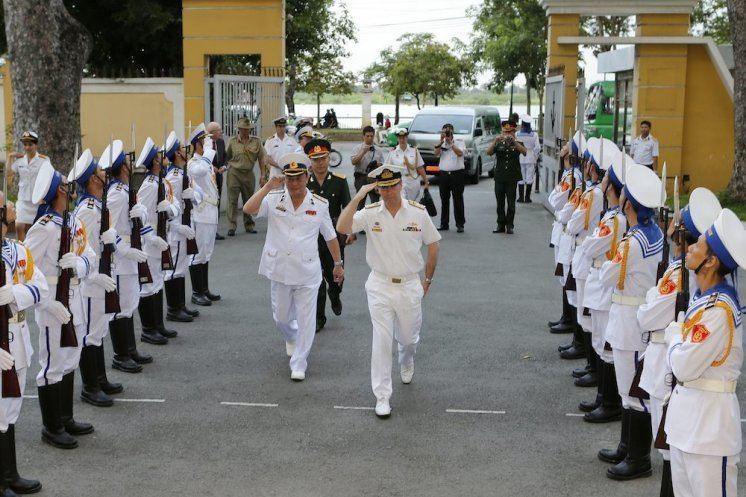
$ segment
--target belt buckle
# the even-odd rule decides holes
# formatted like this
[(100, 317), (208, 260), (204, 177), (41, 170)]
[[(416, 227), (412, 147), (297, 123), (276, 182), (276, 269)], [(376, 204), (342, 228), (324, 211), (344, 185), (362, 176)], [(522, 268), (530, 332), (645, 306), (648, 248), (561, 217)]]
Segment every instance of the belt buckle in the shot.
[(646, 344), (649, 344), (651, 340), (652, 335), (653, 331), (645, 331), (641, 333), (641, 341)]
[(391, 278), (392, 283), (398, 284), (402, 282), (402, 279), (400, 278)]

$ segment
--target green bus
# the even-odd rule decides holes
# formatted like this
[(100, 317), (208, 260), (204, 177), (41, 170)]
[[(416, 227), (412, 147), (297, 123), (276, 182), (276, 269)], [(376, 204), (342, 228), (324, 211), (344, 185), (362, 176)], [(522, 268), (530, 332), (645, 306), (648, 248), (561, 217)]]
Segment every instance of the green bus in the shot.
[(616, 86), (614, 81), (600, 81), (592, 84), (589, 89), (585, 101), (585, 109), (584, 113), (585, 121), (584, 126), (586, 137), (604, 137), (614, 141), (614, 113)]

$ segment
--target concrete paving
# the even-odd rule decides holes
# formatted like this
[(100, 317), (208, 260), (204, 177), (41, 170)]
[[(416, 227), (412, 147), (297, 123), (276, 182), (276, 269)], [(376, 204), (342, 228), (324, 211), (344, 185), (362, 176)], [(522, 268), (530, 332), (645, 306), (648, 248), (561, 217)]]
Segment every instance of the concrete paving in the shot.
[[(17, 429), (20, 472), (43, 480), (43, 494), (58, 497), (147, 496), (321, 496), (604, 496), (657, 495), (661, 468), (660, 457), (655, 455), (654, 477), (627, 483), (613, 482), (604, 476), (607, 466), (596, 458), (597, 449), (617, 444), (620, 424), (588, 425), (578, 416), (577, 403), (595, 395), (595, 390), (574, 388), (569, 371), (581, 363), (560, 360), (555, 347), (569, 339), (550, 335), (545, 323), (560, 314), (560, 290), (554, 278), (548, 239), (551, 217), (538, 203), (518, 206), (515, 236), (494, 235), (495, 205), (491, 180), (484, 178), (479, 185), (466, 187), (466, 233), (445, 232), (435, 282), (424, 302), (425, 317), (413, 383), (402, 386), (396, 370), (391, 419), (381, 421), (374, 416), (369, 371), (371, 329), (363, 286), (369, 271), (364, 261), (364, 238), (347, 249), (343, 315), (337, 318), (328, 310), (329, 323), (316, 338), (306, 382), (291, 383), (283, 341), (271, 318), (268, 280), (256, 275), (267, 223), (258, 222), (259, 235), (244, 234), (217, 243), (211, 270), (211, 289), (224, 297), (191, 324), (175, 326), (180, 336), (164, 347), (142, 345), (156, 360), (137, 376), (111, 371), (110, 378), (125, 383), (125, 391), (112, 409), (95, 408), (76, 400), (76, 416), (95, 423), (96, 434), (79, 438), (80, 448), (68, 452), (41, 444), (38, 400), (26, 399)], [(340, 145), (346, 157), (339, 170), (352, 176), (348, 158), (351, 145)], [(31, 377), (26, 394), (36, 394)], [(221, 217), (221, 233), (226, 234), (225, 219)]]

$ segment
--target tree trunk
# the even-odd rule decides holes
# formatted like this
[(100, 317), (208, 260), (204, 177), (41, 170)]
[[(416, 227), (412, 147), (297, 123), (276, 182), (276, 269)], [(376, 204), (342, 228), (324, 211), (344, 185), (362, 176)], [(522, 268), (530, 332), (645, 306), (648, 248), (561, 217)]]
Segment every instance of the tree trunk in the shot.
[(287, 108), (289, 114), (295, 114), (294, 96), (296, 89), (296, 71), (294, 66), (288, 67), (287, 76), (288, 79), (285, 90), (285, 99)]
[[(3, 0), (5, 27), (12, 84), (14, 149), (25, 129), (38, 132), (40, 151), (50, 157), (51, 162), (57, 169), (66, 174), (74, 163), (75, 144), (81, 141), (80, 114), (80, 101), (82, 72), (91, 49), (91, 37), (87, 30), (69, 14), (61, 0)], [(44, 29), (32, 29), (34, 25)]]
[(436, 93), (434, 96), (434, 106), (436, 106), (437, 107), (439, 102), (438, 101), (438, 96)]
[(319, 126), (321, 125), (320, 108), (320, 100), (321, 94), (317, 94), (316, 96), (317, 108), (317, 122)]
[(415, 97), (418, 110), (420, 110), (421, 109), (420, 104), (419, 94), (414, 94), (414, 98)]
[(526, 87), (526, 112), (527, 114), (531, 114), (531, 87), (527, 82)]
[(396, 95), (395, 96), (395, 115), (394, 124), (398, 125), (399, 121), (400, 107), (400, 95), (398, 94)]
[(732, 36), (735, 68), (734, 73), (735, 141), (735, 161), (732, 175), (728, 188), (728, 194), (731, 199), (742, 202), (746, 202), (746, 97), (745, 89), (746, 65), (746, 24), (744, 26), (746, 10), (746, 0), (729, 0), (727, 1)]

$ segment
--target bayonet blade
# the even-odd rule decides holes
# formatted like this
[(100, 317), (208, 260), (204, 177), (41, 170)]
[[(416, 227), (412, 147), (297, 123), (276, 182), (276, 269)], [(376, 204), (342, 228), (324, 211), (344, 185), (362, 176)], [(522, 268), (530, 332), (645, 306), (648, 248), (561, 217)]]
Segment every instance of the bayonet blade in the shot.
[(674, 195), (673, 199), (674, 211), (674, 222), (676, 227), (678, 227), (680, 222), (680, 204), (679, 195), (678, 180), (678, 176), (676, 176), (674, 182)]
[(660, 202), (662, 207), (666, 206), (665, 205), (666, 199), (666, 190), (667, 166), (666, 162), (664, 162), (662, 170), (662, 174), (661, 178), (662, 182), (661, 193), (661, 198)]

